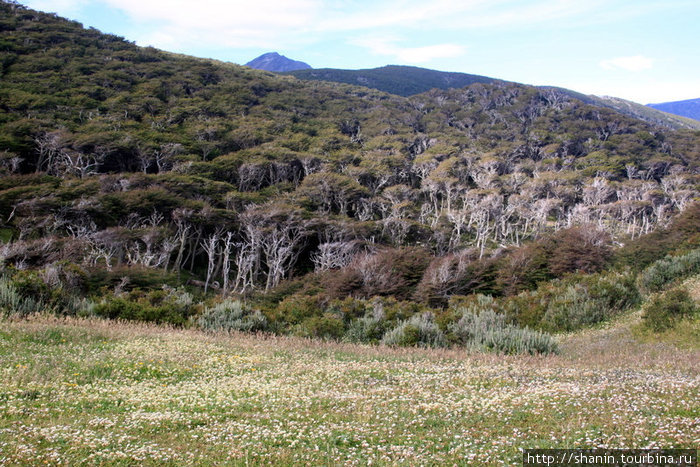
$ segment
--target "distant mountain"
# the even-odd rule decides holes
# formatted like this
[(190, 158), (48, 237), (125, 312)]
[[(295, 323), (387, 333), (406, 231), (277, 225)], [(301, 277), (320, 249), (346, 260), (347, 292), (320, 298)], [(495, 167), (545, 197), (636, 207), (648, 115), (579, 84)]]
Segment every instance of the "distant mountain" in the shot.
[(700, 123), (699, 121), (672, 113), (619, 98), (607, 96), (602, 97), (594, 96), (586, 96), (587, 98), (582, 100), (579, 95), (573, 96), (580, 99), (589, 104), (603, 106), (617, 111), (623, 114), (639, 119), (655, 125), (673, 129), (687, 129), (700, 130)]
[(434, 88), (441, 89), (461, 88), (476, 83), (490, 84), (503, 81), (488, 77), (455, 72), (445, 72), (422, 68), (409, 66), (388, 65), (380, 68), (355, 70), (333, 69), (328, 68), (322, 69), (310, 69), (291, 71), (290, 74), (300, 79), (337, 82), (368, 87), (404, 97), (422, 93)]
[(310, 69), (311, 67), (306, 63), (299, 61), (292, 60), (275, 52), (271, 52), (262, 55), (247, 63), (246, 66), (256, 69), (274, 72), (288, 72), (298, 70)]
[(696, 120), (700, 120), (700, 98), (686, 100), (654, 104), (648, 104), (649, 107), (669, 113), (689, 118)]
[[(325, 68), (321, 69), (308, 69), (285, 72), (300, 79), (335, 82), (362, 86), (405, 97), (421, 94), (432, 89), (440, 89), (444, 90), (465, 87), (475, 83), (490, 84), (510, 82), (484, 76), (455, 72), (446, 72), (410, 66), (391, 65), (372, 69), (350, 70)], [(551, 90), (582, 101), (588, 104), (608, 108), (655, 125), (673, 129), (691, 129), (700, 130), (700, 125), (697, 121), (669, 113), (619, 98), (588, 95), (562, 88), (541, 85), (540, 89)]]

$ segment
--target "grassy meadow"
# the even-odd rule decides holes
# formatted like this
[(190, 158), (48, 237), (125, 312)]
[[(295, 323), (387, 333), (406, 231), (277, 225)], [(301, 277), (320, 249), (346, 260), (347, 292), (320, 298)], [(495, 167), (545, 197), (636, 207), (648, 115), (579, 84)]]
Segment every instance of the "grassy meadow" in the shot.
[(700, 442), (700, 386), (698, 341), (688, 340), (681, 347), (650, 339), (638, 330), (639, 313), (629, 315), (608, 326), (561, 337), (561, 354), (547, 357), (468, 354), (461, 350), (398, 349), (323, 342), (296, 338), (241, 335), (207, 335), (200, 332), (97, 320), (64, 320), (48, 317), (0, 322), (0, 465), (358, 465), (429, 464), (518, 465), (523, 447), (696, 447)]

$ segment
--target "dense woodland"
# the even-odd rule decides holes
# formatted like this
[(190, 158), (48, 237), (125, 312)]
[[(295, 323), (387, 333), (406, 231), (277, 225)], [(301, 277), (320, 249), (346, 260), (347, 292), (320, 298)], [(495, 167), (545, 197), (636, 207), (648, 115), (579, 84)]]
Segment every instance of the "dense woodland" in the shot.
[[(3, 274), (1, 310), (48, 308), (61, 313), (86, 314), (253, 331), (257, 330), (395, 344), (445, 345), (470, 342), (469, 325), (522, 333), (524, 327), (553, 332), (593, 324), (640, 303), (639, 273), (670, 254), (683, 258), (699, 247), (700, 131), (668, 130), (577, 99), (562, 91), (501, 82), (476, 83), (460, 89), (434, 90), (408, 98), (350, 85), (296, 79), (229, 64), (138, 47), (123, 39), (6, 1), (0, 2), (0, 228)], [(547, 351), (546, 335), (532, 332), (533, 344)]]

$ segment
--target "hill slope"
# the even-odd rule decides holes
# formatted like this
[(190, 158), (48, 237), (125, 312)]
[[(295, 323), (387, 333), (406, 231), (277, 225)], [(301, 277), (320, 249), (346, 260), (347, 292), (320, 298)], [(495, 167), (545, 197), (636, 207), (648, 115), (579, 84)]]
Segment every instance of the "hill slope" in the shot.
[[(392, 65), (378, 68), (358, 70), (326, 69), (309, 69), (290, 72), (288, 74), (304, 80), (317, 80), (350, 84), (363, 86), (406, 97), (416, 95), (434, 89), (450, 89), (461, 88), (476, 83), (492, 84), (497, 83), (506, 83), (505, 81), (478, 75), (453, 72), (445, 72), (416, 67)], [(546, 90), (557, 90), (565, 95), (582, 101), (588, 104), (609, 108), (631, 117), (642, 120), (655, 125), (673, 129), (691, 129), (700, 130), (700, 122), (663, 112), (629, 101), (617, 98), (590, 96), (566, 89), (547, 86), (541, 86)]]
[[(503, 82), (475, 83), (463, 88), (430, 91), (407, 98), (353, 85), (312, 81), (144, 48), (57, 17), (1, 1), (2, 85), (0, 89), (0, 258), (17, 294), (33, 296), (22, 305), (137, 319), (189, 324), (198, 309), (174, 288), (186, 285), (251, 296), (264, 315), (245, 308), (241, 327), (337, 338), (360, 323), (359, 338), (377, 342), (400, 326), (436, 328), (427, 316), (447, 307), (454, 296), (482, 293), (505, 297), (532, 292), (550, 279), (603, 271), (616, 245), (627, 243), (694, 210), (700, 163), (700, 136), (696, 131), (669, 131), (554, 90)], [(530, 314), (509, 316), (509, 321), (549, 330), (568, 326), (535, 307)], [(635, 301), (628, 276), (594, 276), (589, 287), (605, 287), (613, 279), (628, 293), (624, 307)], [(536, 293), (587, 293), (578, 276)], [(459, 319), (453, 312), (440, 321), (444, 329)], [(656, 247), (648, 261), (673, 249)], [(98, 305), (75, 298), (94, 297)]]
[(669, 113), (689, 118), (700, 121), (700, 98), (696, 99), (693, 99), (681, 101), (653, 104), (648, 104), (649, 107)]
[(460, 88), (476, 83), (495, 83), (501, 81), (488, 77), (461, 73), (437, 71), (423, 68), (407, 66), (388, 65), (380, 68), (356, 70), (328, 69), (315, 69), (295, 71), (288, 73), (300, 79), (327, 81), (358, 85), (376, 89), (389, 93), (407, 97), (413, 95), (422, 93), (434, 88), (441, 89)]

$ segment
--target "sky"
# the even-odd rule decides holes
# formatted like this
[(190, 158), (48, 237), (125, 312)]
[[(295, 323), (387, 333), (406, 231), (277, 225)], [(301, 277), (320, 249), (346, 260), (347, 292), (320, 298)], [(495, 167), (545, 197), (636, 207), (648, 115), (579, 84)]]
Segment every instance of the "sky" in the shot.
[(169, 51), (243, 64), (264, 53), (274, 51), (317, 68), (361, 69), (396, 64), (476, 74), (529, 84), (559, 86), (588, 94), (615, 96), (644, 104), (700, 98), (700, 0), (255, 0), (19, 0), (26, 6), (79, 21), (85, 26), (121, 36), (142, 46), (152, 46)]

